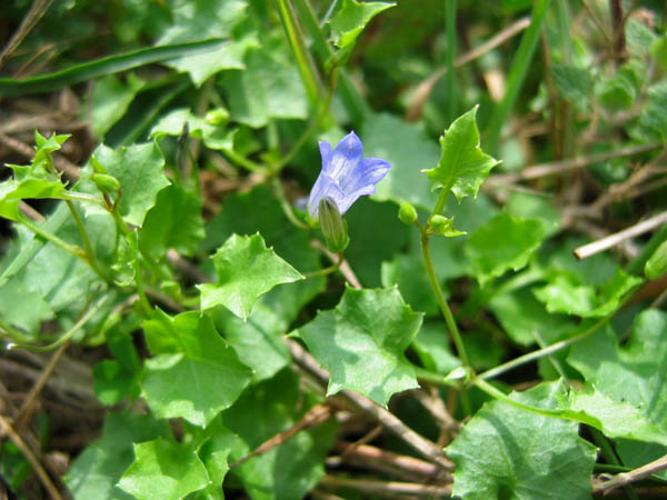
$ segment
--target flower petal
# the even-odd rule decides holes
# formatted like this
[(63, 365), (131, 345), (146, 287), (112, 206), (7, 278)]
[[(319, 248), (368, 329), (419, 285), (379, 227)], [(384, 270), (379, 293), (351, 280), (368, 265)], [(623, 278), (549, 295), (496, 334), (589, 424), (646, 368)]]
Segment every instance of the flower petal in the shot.
[(322, 166), (322, 171), (328, 171), (332, 160), (332, 149), (330, 143), (326, 141), (319, 141), (319, 148), (321, 156)]
[(351, 194), (364, 189), (368, 186), (372, 186), (373, 190), (368, 193), (364, 192), (363, 194), (371, 194), (375, 192), (374, 186), (387, 174), (391, 167), (391, 163), (379, 158), (366, 158), (361, 163), (350, 175), (340, 179), (339, 183), (342, 190), (347, 194)]
[(359, 138), (354, 132), (350, 132), (337, 144), (333, 152), (327, 171), (331, 178), (337, 181), (346, 177), (357, 168), (363, 157), (363, 146)]
[(320, 200), (325, 197), (331, 198), (336, 203), (342, 215), (343, 212), (340, 208), (341, 203), (345, 200), (345, 195), (338, 185), (326, 172), (322, 171), (315, 183), (311, 191), (308, 201), (308, 211), (312, 219), (317, 218)]

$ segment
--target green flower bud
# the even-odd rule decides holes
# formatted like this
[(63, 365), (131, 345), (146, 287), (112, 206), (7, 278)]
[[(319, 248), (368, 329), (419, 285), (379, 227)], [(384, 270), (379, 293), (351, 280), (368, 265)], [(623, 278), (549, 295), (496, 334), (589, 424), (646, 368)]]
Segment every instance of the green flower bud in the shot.
[(462, 231), (457, 230), (454, 226), (454, 222), (453, 218), (448, 218), (439, 214), (435, 214), (430, 217), (429, 222), (430, 229), (435, 233), (447, 237), (455, 237), (467, 234)]
[(108, 172), (106, 168), (93, 156), (91, 159), (92, 166), (95, 173), (102, 174), (107, 174)]
[(222, 107), (219, 107), (206, 113), (205, 119), (208, 124), (213, 125), (222, 125), (226, 124), (229, 120), (230, 115), (228, 110)]
[(418, 215), (416, 210), (414, 206), (407, 202), (401, 202), (399, 208), (398, 217), (400, 221), (408, 225), (414, 224), (418, 220)]
[(117, 193), (120, 189), (120, 184), (118, 180), (114, 177), (110, 175), (101, 173), (94, 173), (92, 176), (92, 180), (100, 190), (105, 193)]
[(342, 253), (348, 245), (349, 241), (347, 226), (341, 215), (335, 202), (331, 198), (325, 197), (320, 200), (318, 207), (318, 211), (320, 226), (322, 232), (324, 236), (327, 247), (334, 253)]
[(667, 239), (658, 247), (645, 264), (644, 272), (647, 278), (652, 280), (660, 277), (667, 272)]

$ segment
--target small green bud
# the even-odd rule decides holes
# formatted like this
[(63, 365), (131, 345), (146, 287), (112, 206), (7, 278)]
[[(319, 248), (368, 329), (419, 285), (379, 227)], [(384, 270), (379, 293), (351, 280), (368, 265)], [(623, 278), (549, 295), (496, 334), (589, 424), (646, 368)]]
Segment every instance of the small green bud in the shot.
[(453, 218), (448, 218), (439, 214), (435, 214), (430, 217), (429, 221), (429, 225), (433, 233), (441, 235), (447, 237), (455, 237), (467, 234), (462, 231), (457, 230), (454, 226), (454, 222)]
[(667, 272), (667, 239), (658, 247), (645, 264), (644, 272), (647, 278), (653, 280), (660, 277)]
[(347, 225), (341, 215), (335, 202), (331, 198), (325, 197), (320, 200), (318, 208), (320, 227), (325, 239), (327, 247), (334, 253), (340, 253), (345, 250), (349, 243), (349, 239)]
[(225, 124), (229, 121), (230, 115), (228, 110), (223, 107), (219, 107), (206, 113), (205, 118), (206, 122), (211, 125), (221, 125)]
[(93, 156), (91, 160), (92, 165), (93, 169), (94, 172), (100, 174), (107, 174), (108, 172), (106, 168)]
[(107, 174), (97, 173), (92, 174), (92, 180), (100, 190), (105, 193), (117, 193), (120, 189), (120, 184), (118, 180), (114, 177)]
[(418, 217), (417, 211), (413, 205), (404, 201), (400, 203), (398, 215), (399, 220), (405, 224), (410, 225), (414, 224), (417, 221)]

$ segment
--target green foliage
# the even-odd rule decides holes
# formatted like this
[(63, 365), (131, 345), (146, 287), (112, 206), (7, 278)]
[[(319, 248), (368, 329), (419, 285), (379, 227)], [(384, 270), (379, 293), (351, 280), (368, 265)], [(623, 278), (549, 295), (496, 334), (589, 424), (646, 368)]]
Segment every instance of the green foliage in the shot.
[(332, 311), (320, 311), (315, 319), (298, 330), (298, 334), (306, 343), (315, 357), (331, 374), (327, 394), (334, 394), (343, 389), (355, 390), (367, 396), (385, 407), (391, 396), (398, 392), (417, 387), (414, 370), (404, 357), (404, 352), (417, 333), (421, 324), (422, 315), (413, 311), (403, 300), (397, 289), (357, 290), (347, 288), (338, 306)]
[(162, 418), (182, 417), (195, 425), (206, 426), (221, 410), (229, 407), (239, 396), (250, 380), (251, 373), (238, 359), (235, 353), (219, 335), (210, 319), (195, 312), (183, 313), (173, 318), (159, 311), (145, 323), (144, 330), (149, 347), (154, 357), (146, 361), (144, 373), (141, 383), (142, 393), (156, 415)]
[(218, 305), (222, 305), (244, 320), (248, 318), (257, 299), (279, 284), (288, 283), (304, 279), (302, 275), (286, 262), (276, 255), (272, 249), (268, 249), (263, 239), (259, 233), (249, 237), (245, 236), (232, 235), (216, 253), (212, 258), (214, 262), (218, 278), (215, 284), (203, 284), (198, 286), (201, 292), (201, 306), (204, 310), (212, 308)]
[[(4, 428), (11, 424), (66, 498), (211, 498), (292, 499), (332, 495), (351, 499), (412, 490), (459, 498), (588, 498), (613, 484), (602, 479), (648, 464), (667, 453), (666, 338), (664, 279), (667, 229), (640, 223), (665, 212), (666, 42), (664, 13), (652, 3), (505, 0), (493, 6), (453, 1), (386, 2), (297, 0), (129, 0), (32, 3), (24, 0), (6, 5), (2, 27), (20, 36), (2, 52), (0, 161), (7, 166), (1, 179), (0, 338)], [(9, 497), (30, 498), (50, 495), (25, 450), (7, 430), (0, 470)], [(334, 141), (353, 130), (361, 137), (364, 160), (350, 176), (339, 175), (361, 151), (317, 149), (318, 140)], [(645, 231), (579, 261), (577, 247), (630, 227)], [(316, 178), (330, 180), (320, 227), (308, 216), (306, 200)], [(649, 496), (667, 475), (663, 470), (641, 480)], [(336, 196), (363, 196), (340, 216)], [(61, 482), (55, 476), (61, 460), (70, 464)], [(380, 181), (377, 158), (392, 165)]]
[(501, 213), (479, 228), (471, 235), (466, 248), (467, 255), (471, 260), (476, 276), (482, 285), (497, 277), (501, 276), (507, 271), (511, 269), (516, 271), (526, 266), (531, 256), (540, 245), (544, 237), (544, 229), (539, 220), (515, 217), (506, 213)]
[[(596, 452), (594, 447), (578, 436), (577, 424), (552, 418), (533, 415), (502, 402), (495, 401), (486, 404), (465, 427), (453, 443), (447, 447), (447, 452), (456, 465), (453, 494), (465, 498), (497, 498), (507, 496), (520, 499), (545, 498), (560, 498), (585, 499), (591, 496), (590, 474), (595, 460)], [(559, 384), (544, 384), (523, 393), (513, 393), (510, 397), (522, 403), (552, 409), (557, 405), (559, 394), (564, 388)]]
[(476, 121), (477, 106), (455, 120), (440, 139), (441, 156), (437, 166), (424, 171), (433, 184), (433, 189), (451, 190), (459, 202), (466, 196), (476, 197), (479, 188), (491, 170), (498, 162), (480, 149), (480, 137)]
[(189, 446), (171, 442), (161, 439), (134, 444), (134, 462), (128, 467), (118, 484), (120, 488), (138, 499), (148, 499), (158, 497), (168, 499), (179, 499), (191, 493), (202, 489), (208, 485), (208, 479), (205, 467), (195, 452)]

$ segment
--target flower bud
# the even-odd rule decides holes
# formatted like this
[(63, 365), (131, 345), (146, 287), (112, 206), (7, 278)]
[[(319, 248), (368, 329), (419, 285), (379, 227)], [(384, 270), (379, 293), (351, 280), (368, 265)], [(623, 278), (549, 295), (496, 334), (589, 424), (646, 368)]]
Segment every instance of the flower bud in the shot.
[(408, 225), (412, 225), (417, 221), (418, 217), (417, 211), (414, 206), (409, 203), (404, 201), (400, 203), (398, 215), (399, 220), (404, 223)]
[(330, 197), (323, 197), (320, 201), (318, 207), (319, 220), (321, 230), (324, 236), (327, 247), (334, 253), (340, 253), (345, 250), (349, 243), (349, 239), (348, 235), (347, 226), (341, 215), (335, 202)]
[(458, 230), (454, 227), (453, 222), (454, 222), (453, 218), (448, 218), (442, 215), (436, 214), (430, 217), (429, 222), (430, 229), (435, 233), (447, 237), (455, 237), (467, 234), (466, 233)]
[(667, 272), (667, 239), (658, 247), (645, 264), (644, 270), (646, 277), (652, 280), (660, 277)]
[(117, 193), (120, 189), (120, 184), (118, 180), (114, 177), (110, 175), (101, 173), (94, 173), (92, 176), (92, 180), (100, 190), (105, 193)]

